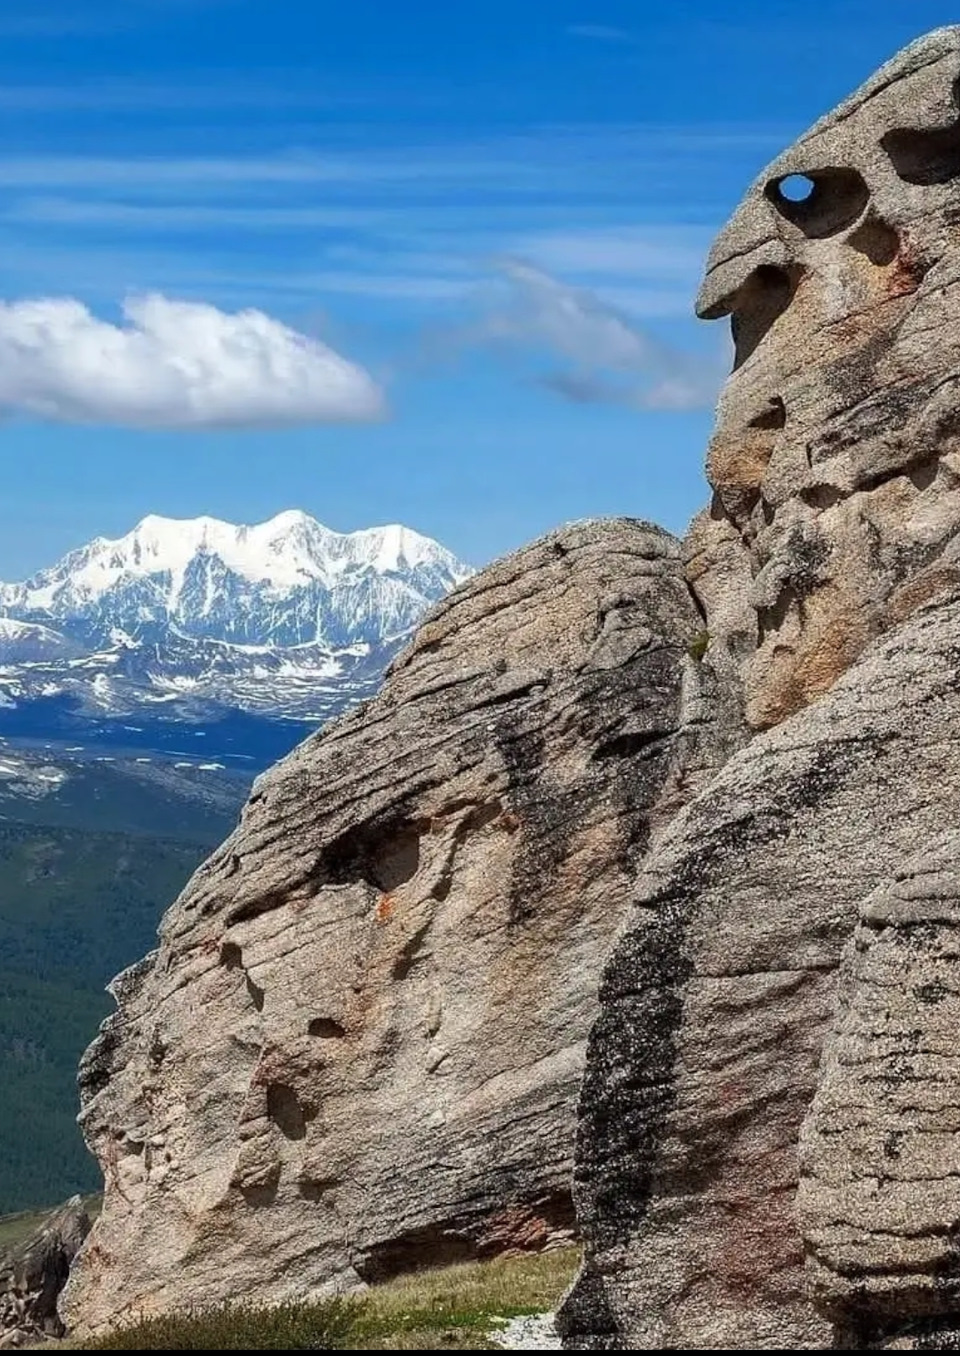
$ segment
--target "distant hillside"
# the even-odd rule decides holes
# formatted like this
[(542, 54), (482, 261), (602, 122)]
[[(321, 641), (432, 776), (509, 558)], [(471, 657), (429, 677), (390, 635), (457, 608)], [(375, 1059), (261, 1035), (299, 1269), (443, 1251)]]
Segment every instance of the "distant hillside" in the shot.
[(338, 534), (301, 511), (288, 511), (256, 526), (237, 525), (206, 517), (183, 521), (149, 515), (123, 538), (94, 540), (22, 583), (0, 585), (0, 706), (6, 707), (4, 729), (20, 735), (39, 704), (56, 697), (67, 704), (81, 733), (88, 735), (99, 719), (126, 718), (130, 724), (162, 727), (172, 722), (205, 726), (237, 711), (318, 724), (375, 692), (386, 667), (429, 608), (472, 572), (438, 543), (398, 524)]
[[(75, 1073), (79, 1056), (112, 1004), (103, 987), (115, 973), (152, 946), (158, 919), (207, 852), (208, 844), (177, 839), (0, 821), (0, 1087), (0, 1214), (56, 1202), (72, 1192), (95, 1190), (100, 1184), (99, 1171), (84, 1146), (76, 1125)], [(211, 844), (221, 834), (210, 821)]]

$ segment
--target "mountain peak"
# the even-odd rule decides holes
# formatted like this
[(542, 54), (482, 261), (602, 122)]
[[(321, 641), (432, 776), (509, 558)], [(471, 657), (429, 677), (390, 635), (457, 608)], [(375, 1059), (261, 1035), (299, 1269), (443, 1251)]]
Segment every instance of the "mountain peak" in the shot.
[(154, 637), (173, 625), (181, 635), (248, 644), (286, 645), (319, 644), (334, 648), (359, 643), (376, 646), (409, 632), (429, 605), (471, 574), (471, 570), (436, 541), (397, 523), (345, 533), (333, 531), (302, 510), (290, 508), (259, 524), (238, 525), (207, 515), (182, 520), (149, 513), (120, 539), (97, 538), (21, 584), (0, 585), (0, 615), (41, 623), (51, 622), (106, 643), (117, 628), (135, 638)]

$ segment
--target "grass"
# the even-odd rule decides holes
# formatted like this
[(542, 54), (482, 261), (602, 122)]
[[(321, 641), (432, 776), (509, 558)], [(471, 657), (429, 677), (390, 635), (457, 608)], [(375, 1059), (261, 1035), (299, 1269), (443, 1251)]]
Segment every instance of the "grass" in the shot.
[(521, 1254), (408, 1274), (369, 1290), (352, 1328), (355, 1349), (493, 1349), (493, 1344), (481, 1340), (497, 1318), (505, 1319), (552, 1309), (574, 1277), (579, 1260), (579, 1249), (569, 1247), (536, 1254)]
[(349, 1350), (496, 1350), (488, 1335), (503, 1320), (554, 1308), (576, 1272), (580, 1250), (569, 1246), (543, 1253), (511, 1256), (412, 1273), (371, 1288), (360, 1296), (303, 1304), (292, 1303), (269, 1309), (240, 1304), (143, 1320), (87, 1344), (59, 1343), (61, 1349), (116, 1350), (344, 1349)]
[[(25, 1240), (47, 1220), (53, 1212), (49, 1210), (27, 1211), (0, 1216), (0, 1252)], [(84, 1204), (92, 1221), (100, 1212), (102, 1197), (98, 1195), (91, 1195), (84, 1198)]]

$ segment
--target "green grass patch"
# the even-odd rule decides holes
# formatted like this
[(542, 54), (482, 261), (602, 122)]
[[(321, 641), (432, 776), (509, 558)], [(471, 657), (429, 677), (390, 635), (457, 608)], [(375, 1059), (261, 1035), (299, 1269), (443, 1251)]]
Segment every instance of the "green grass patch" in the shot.
[[(27, 1211), (0, 1216), (0, 1251), (14, 1247), (25, 1240), (43, 1225), (53, 1212), (49, 1210)], [(99, 1215), (103, 1198), (98, 1194), (84, 1197), (84, 1205), (91, 1220), (95, 1219)]]
[(337, 1298), (311, 1304), (289, 1303), (269, 1308), (248, 1304), (232, 1304), (145, 1319), (84, 1345), (85, 1350), (274, 1350), (335, 1349), (348, 1345), (358, 1306), (356, 1301)]
[(267, 1309), (251, 1304), (225, 1305), (140, 1320), (89, 1343), (59, 1343), (61, 1349), (110, 1350), (269, 1350), (274, 1349), (409, 1350), (496, 1350), (488, 1335), (503, 1320), (553, 1309), (576, 1274), (580, 1253), (574, 1246), (541, 1253), (510, 1256), (411, 1273), (370, 1288), (364, 1294), (309, 1303), (290, 1303)]
[(364, 1307), (355, 1322), (354, 1336), (371, 1339), (428, 1329), (432, 1331), (448, 1329), (470, 1330), (487, 1329), (493, 1317), (506, 1319), (551, 1309), (572, 1280), (579, 1261), (579, 1249), (569, 1247), (536, 1254), (522, 1254), (410, 1273), (370, 1289), (364, 1297)]

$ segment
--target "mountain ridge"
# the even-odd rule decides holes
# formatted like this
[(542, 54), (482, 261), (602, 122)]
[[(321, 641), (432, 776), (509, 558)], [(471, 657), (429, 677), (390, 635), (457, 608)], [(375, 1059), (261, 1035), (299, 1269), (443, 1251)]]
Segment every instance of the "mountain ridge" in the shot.
[(167, 705), (169, 716), (194, 722), (224, 709), (253, 710), (286, 718), (323, 720), (371, 694), (386, 667), (430, 607), (473, 573), (470, 568), (438, 542), (398, 523), (338, 533), (301, 510), (287, 510), (259, 524), (235, 524), (207, 516), (181, 520), (149, 514), (121, 538), (98, 537), (20, 583), (0, 583), (0, 702), (8, 707), (63, 693), (84, 711), (130, 712)]

